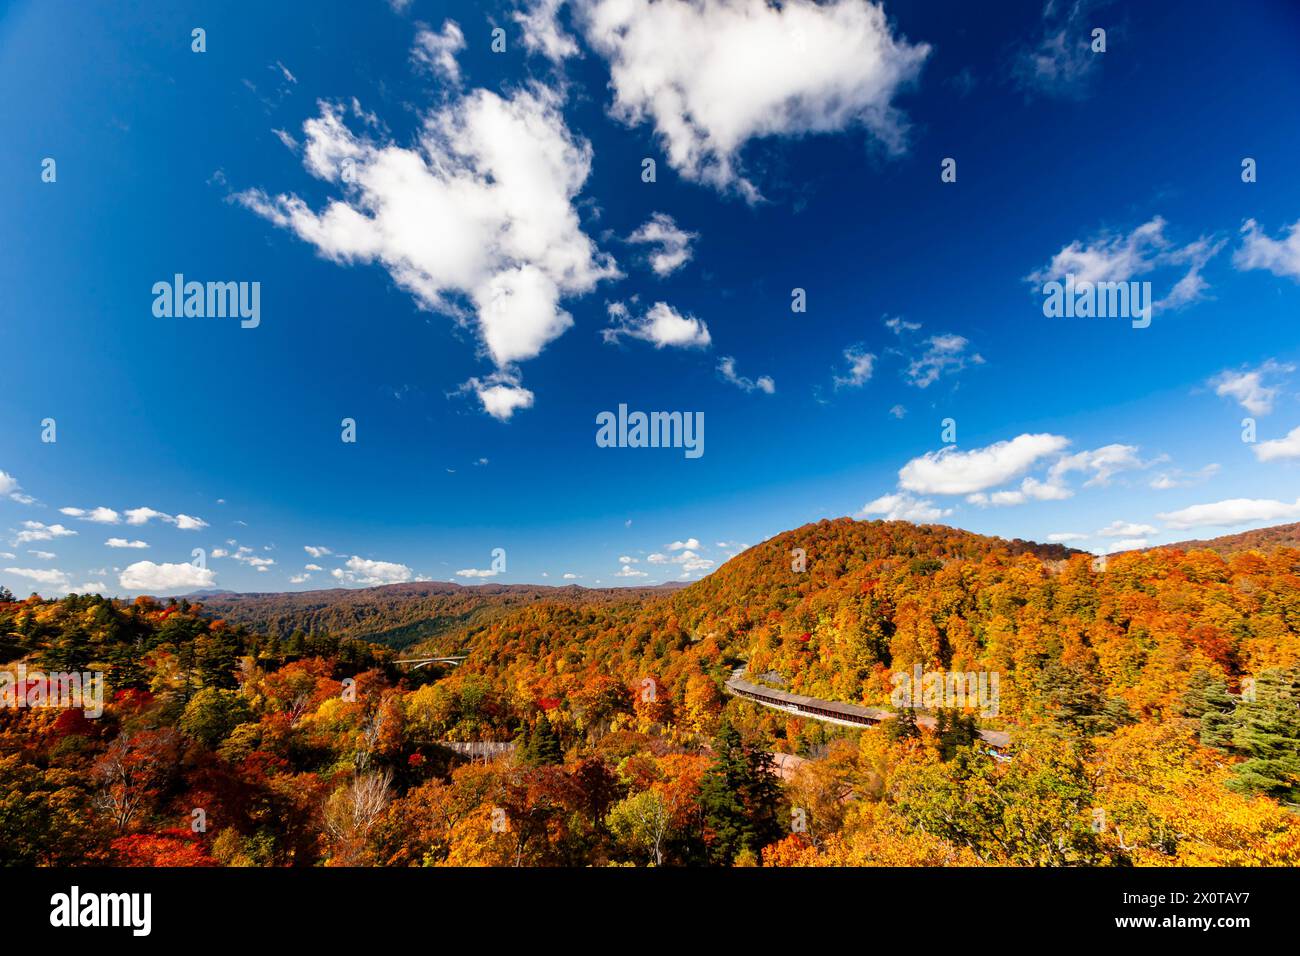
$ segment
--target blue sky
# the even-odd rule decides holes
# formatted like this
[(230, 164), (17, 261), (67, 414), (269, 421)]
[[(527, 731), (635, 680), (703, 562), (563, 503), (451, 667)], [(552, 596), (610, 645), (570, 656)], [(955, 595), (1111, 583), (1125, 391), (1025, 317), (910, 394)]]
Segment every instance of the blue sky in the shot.
[[(160, 3), (113, 11), (57, 2), (7, 4), (0, 16), (0, 114), (0, 213), (11, 237), (0, 263), (5, 374), (0, 381), (0, 582), (16, 592), (180, 593), (200, 586), (269, 591), (427, 579), (612, 585), (698, 579), (742, 547), (823, 516), (905, 517), (1104, 551), (1300, 520), (1300, 184), (1297, 180), (1300, 9), (1278, 1), (1229, 17), (1215, 4), (788, 3), (780, 10), (743, 0), (627, 5), (611, 0), (480, 5), (362, 0), (317, 5)], [(1147, 329), (1120, 318), (1045, 318), (1041, 284), (1064, 273), (1150, 283), (1158, 306)], [(597, 447), (595, 416), (627, 408), (704, 413), (706, 450)], [(187, 280), (260, 283), (260, 320), (155, 316), (153, 286), (180, 272)], [(493, 548), (506, 549), (506, 570), (490, 575)], [(341, 441), (342, 419), (355, 419), (357, 441)], [(792, 312), (792, 289), (805, 290), (807, 311)], [(940, 179), (944, 159), (956, 159), (956, 182)], [(1242, 159), (1256, 160), (1256, 182), (1243, 182)]]

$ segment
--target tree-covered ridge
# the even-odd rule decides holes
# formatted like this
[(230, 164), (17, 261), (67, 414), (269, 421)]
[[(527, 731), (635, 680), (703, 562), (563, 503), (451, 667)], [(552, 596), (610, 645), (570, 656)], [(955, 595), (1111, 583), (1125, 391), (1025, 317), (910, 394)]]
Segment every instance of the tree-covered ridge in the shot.
[[(74, 863), (233, 865), (728, 865), (1296, 865), (1300, 854), (1300, 550), (1282, 548), (1224, 558), (1207, 551), (1115, 555), (1101, 571), (1086, 554), (1060, 559), (950, 529), (846, 520), (806, 526), (751, 549), (708, 578), (676, 593), (617, 603), (537, 602), (440, 640), (469, 653), (462, 668), (399, 669), (392, 649), (322, 634), (259, 635), (183, 602), (121, 604), (94, 597), (0, 602), (0, 662), (50, 670), (104, 670), (108, 702), (99, 720), (69, 709), (0, 708), (0, 859), (9, 864)], [(878, 730), (849, 730), (729, 697), (722, 684), (736, 666), (782, 678), (796, 693), (888, 705), (889, 675), (918, 663), (925, 669), (995, 670), (1001, 674), (1001, 711), (995, 719), (940, 709), (932, 731), (901, 715)], [(466, 761), (444, 743), (513, 740), (514, 754), (488, 763)], [(1009, 759), (988, 754), (973, 736), (977, 721), (1013, 732)], [(806, 550), (805, 571), (791, 564), (792, 549)]]
[(438, 582), (418, 582), (357, 589), (332, 589), (301, 592), (197, 595), (209, 612), (266, 634), (287, 637), (295, 631), (335, 634), (399, 648), (487, 622), (515, 608), (541, 600), (575, 604), (633, 600), (657, 593), (651, 588), (586, 589), (574, 586), (560, 587), (485, 584), (469, 586)]

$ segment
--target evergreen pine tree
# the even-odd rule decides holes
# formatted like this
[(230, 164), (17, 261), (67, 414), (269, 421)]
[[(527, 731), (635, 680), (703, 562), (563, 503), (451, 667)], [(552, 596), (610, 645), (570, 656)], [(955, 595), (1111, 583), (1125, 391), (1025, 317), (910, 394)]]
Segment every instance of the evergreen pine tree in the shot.
[(1234, 769), (1235, 777), (1228, 785), (1239, 792), (1260, 793), (1293, 802), (1300, 799), (1300, 668), (1264, 670), (1255, 682), (1253, 700), (1242, 699), (1236, 708), (1233, 747), (1248, 758)]

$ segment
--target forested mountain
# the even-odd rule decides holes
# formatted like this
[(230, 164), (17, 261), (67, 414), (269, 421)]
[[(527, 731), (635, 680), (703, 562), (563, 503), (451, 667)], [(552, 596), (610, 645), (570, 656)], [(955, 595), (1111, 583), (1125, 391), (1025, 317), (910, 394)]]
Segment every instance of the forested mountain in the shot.
[[(754, 547), (687, 589), (617, 600), (606, 593), (552, 591), (439, 634), (425, 648), (469, 652), (462, 667), (399, 668), (393, 648), (325, 633), (262, 634), (213, 616), (211, 607), (141, 598), (130, 604), (76, 595), (57, 601), (0, 599), (0, 662), (24, 667), (28, 702), (43, 671), (104, 673), (108, 685), (103, 715), (18, 704), (0, 709), (0, 862), (220, 865), (1300, 865), (1300, 550), (1282, 546), (1232, 555), (1170, 549), (1114, 555), (1102, 570), (1092, 558), (940, 528), (843, 519), (804, 526)], [(896, 717), (873, 729), (843, 727), (727, 695), (725, 680), (742, 670), (807, 696), (894, 709)], [(1001, 696), (995, 709), (943, 700), (896, 707), (890, 695), (898, 675), (914, 671), (996, 675)], [(487, 763), (466, 761), (454, 745), (514, 741), (514, 753)], [(1010, 750), (993, 754), (975, 735), (978, 726), (1010, 732)], [(773, 751), (808, 758), (783, 764), (774, 774)], [(935, 719), (918, 727), (917, 709)]]
[(611, 601), (638, 600), (660, 592), (654, 588), (624, 588), (590, 589), (574, 586), (559, 587), (487, 584), (467, 586), (437, 582), (417, 582), (358, 589), (330, 589), (304, 592), (252, 593), (211, 592), (189, 596), (190, 600), (202, 602), (209, 612), (269, 635), (288, 637), (295, 631), (330, 634), (375, 642), (398, 648), (423, 640), (485, 623), (514, 608), (542, 600), (566, 604), (595, 604)]
[(1259, 529), (1205, 540), (1190, 540), (1173, 543), (1161, 547), (1185, 550), (1210, 550), (1225, 556), (1244, 551), (1282, 546), (1294, 548), (1300, 546), (1300, 522)]

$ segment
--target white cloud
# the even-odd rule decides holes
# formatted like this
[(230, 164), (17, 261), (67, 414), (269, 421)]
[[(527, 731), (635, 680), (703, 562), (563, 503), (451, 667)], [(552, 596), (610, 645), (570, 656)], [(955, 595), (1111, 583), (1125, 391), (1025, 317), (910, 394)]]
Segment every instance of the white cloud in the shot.
[(1263, 520), (1271, 521), (1300, 519), (1300, 499), (1293, 503), (1267, 499), (1249, 499), (1239, 498), (1197, 505), (1171, 512), (1158, 514), (1158, 518), (1174, 529), (1183, 529), (1204, 526), (1228, 526)]
[(1276, 275), (1300, 281), (1300, 220), (1289, 226), (1289, 232), (1282, 240), (1276, 240), (1263, 233), (1254, 219), (1248, 219), (1242, 227), (1243, 240), (1242, 245), (1233, 255), (1233, 265), (1240, 270), (1264, 269)]
[(478, 578), (488, 578), (496, 576), (499, 572), (493, 569), (470, 569), (457, 570), (456, 575), (463, 577)]
[(576, 580), (579, 576), (573, 573), (566, 572), (561, 576), (565, 580)]
[(1064, 437), (1048, 434), (1023, 434), (1009, 441), (1002, 441), (986, 447), (962, 452), (951, 446), (925, 454), (906, 463), (899, 472), (899, 486), (908, 491), (926, 494), (968, 494), (985, 490), (1019, 476), (1044, 457), (1061, 451), (1069, 442)]
[(299, 584), (304, 583), (310, 579), (311, 575), (304, 573), (297, 575), (291, 576), (289, 580), (291, 584)]
[[(426, 113), (416, 142), (407, 148), (348, 128), (342, 105), (321, 103), (319, 116), (305, 123), (304, 163), (310, 173), (339, 191), (318, 213), (296, 194), (271, 197), (261, 190), (248, 190), (234, 197), (247, 207), (314, 246), (324, 256), (338, 263), (380, 263), (421, 308), (442, 312), (474, 326), (483, 349), (501, 374), (535, 356), (572, 325), (572, 316), (560, 307), (560, 299), (589, 292), (600, 280), (621, 275), (611, 256), (600, 253), (582, 229), (573, 201), (589, 175), (592, 157), (590, 143), (569, 133), (557, 93), (533, 83), (504, 98), (483, 88), (451, 99)], [(473, 386), (488, 412), (502, 419), (531, 403), (531, 394), (514, 383), (491, 381)]]
[[(141, 540), (130, 540), (119, 537), (113, 537), (105, 540), (105, 545), (111, 548), (144, 549), (150, 547), (147, 543)], [(221, 555), (214, 551), (212, 556), (220, 558)]]
[(623, 564), (615, 575), (616, 577), (631, 578), (638, 578), (648, 576), (646, 572), (633, 568), (631, 565)]
[(413, 61), (452, 83), (456, 84), (460, 83), (460, 72), (456, 54), (465, 47), (465, 39), (462, 30), (456, 22), (449, 19), (443, 22), (441, 32), (435, 32), (427, 27), (422, 26), (417, 32), (411, 54)]
[(50, 540), (60, 537), (74, 536), (79, 533), (60, 524), (47, 525), (36, 521), (26, 521), (22, 523), (24, 530), (17, 532), (11, 543), (16, 546), (30, 542)]
[(894, 493), (882, 496), (864, 505), (862, 511), (863, 515), (879, 515), (888, 520), (902, 520), (916, 522), (933, 522), (952, 514), (951, 509), (938, 508), (930, 499), (919, 499), (905, 493)]
[(1104, 232), (1086, 241), (1075, 240), (1055, 254), (1046, 266), (1029, 274), (1025, 279), (1038, 286), (1051, 281), (1064, 281), (1067, 275), (1073, 275), (1076, 283), (1127, 282), (1162, 268), (1187, 268), (1165, 297), (1152, 304), (1154, 310), (1180, 308), (1200, 299), (1208, 287), (1199, 272), (1223, 248), (1223, 242), (1202, 237), (1184, 246), (1176, 246), (1165, 236), (1166, 220), (1156, 215), (1126, 235)]
[(1085, 483), (1085, 487), (1107, 485), (1114, 475), (1124, 471), (1145, 468), (1146, 464), (1138, 458), (1138, 447), (1115, 443), (1091, 450), (1064, 456), (1053, 465), (1049, 472), (1050, 480), (1054, 482), (1073, 471), (1091, 472), (1092, 476)]
[(911, 361), (906, 372), (907, 381), (920, 388), (926, 388), (945, 374), (959, 372), (969, 364), (983, 364), (984, 360), (980, 354), (967, 354), (968, 339), (956, 334), (945, 334), (930, 337), (927, 341), (927, 348), (921, 355)]
[(607, 307), (612, 325), (601, 332), (606, 343), (614, 344), (624, 336), (649, 342), (658, 350), (665, 347), (706, 348), (711, 344), (711, 337), (706, 323), (688, 314), (684, 315), (665, 302), (657, 302), (642, 316), (634, 316), (623, 302), (614, 302)]
[(512, 19), (521, 26), (525, 49), (530, 53), (537, 53), (556, 63), (579, 53), (577, 44), (573, 37), (566, 33), (558, 22), (558, 11), (565, 0), (528, 0), (521, 9), (511, 13)]
[(900, 317), (892, 317), (884, 321), (884, 325), (896, 334), (901, 336), (904, 332), (917, 331), (922, 327), (920, 323), (913, 322), (905, 320)]
[(314, 572), (318, 572), (324, 570), (322, 566), (312, 563), (314, 564), (308, 564), (304, 566), (304, 570)]
[(1260, 462), (1300, 459), (1300, 425), (1290, 431), (1285, 437), (1259, 443), (1252, 446), (1252, 451)]
[(1130, 537), (1155, 533), (1158, 529), (1150, 525), (1115, 520), (1109, 525), (1097, 531), (1096, 535), (1100, 537)]
[(29, 550), (28, 553), (42, 560), (51, 560), (58, 556), (54, 553), (41, 550)]
[(889, 413), (894, 417), (901, 420), (906, 414), (906, 408), (900, 404), (896, 404), (890, 409)]
[(1275, 378), (1293, 372), (1296, 366), (1269, 359), (1254, 369), (1225, 370), (1209, 380), (1208, 385), (1214, 388), (1216, 395), (1233, 399), (1254, 416), (1271, 414), (1279, 390), (1278, 386), (1265, 384), (1265, 380)]
[(990, 493), (978, 492), (967, 495), (966, 500), (981, 507), (994, 506), (1013, 506), (1023, 504), (1031, 500), (1063, 500), (1073, 496), (1073, 491), (1051, 479), (1045, 482), (1031, 477), (1026, 477), (1018, 490), (1002, 490)]
[(116, 510), (101, 506), (91, 509), (84, 509), (73, 507), (65, 507), (60, 509), (60, 513), (83, 520), (106, 524), (119, 524), (122, 518)]
[[(176, 525), (180, 530), (199, 530), (208, 526), (207, 522), (199, 518), (183, 514), (179, 514), (174, 516), (148, 507), (132, 508), (124, 512), (127, 524), (135, 526), (145, 525), (151, 520), (156, 519)], [(96, 509), (96, 511), (106, 511), (109, 509)]]
[(692, 537), (682, 541), (674, 541), (666, 546), (666, 550), (673, 551), (678, 551), (686, 549), (698, 549), (702, 546), (698, 539)]
[(740, 152), (749, 139), (827, 133), (862, 125), (890, 150), (901, 150), (906, 124), (891, 102), (898, 89), (915, 78), (930, 48), (894, 37), (882, 7), (859, 0), (787, 0), (779, 6), (760, 0), (662, 0), (656, 3), (634, 3), (627, 0), (581, 0), (575, 11), (590, 45), (610, 62), (614, 117), (631, 125), (652, 121), (671, 166), (685, 177), (725, 190), (734, 189), (752, 202), (760, 198), (757, 188), (742, 174)]
[(738, 375), (735, 370), (735, 358), (727, 356), (721, 359), (717, 369), (723, 380), (738, 387), (747, 393), (758, 390), (768, 394), (774, 394), (775, 390), (774, 380), (770, 376), (764, 375), (760, 376), (755, 380)]
[(1175, 468), (1158, 474), (1150, 481), (1149, 487), (1156, 490), (1169, 490), (1182, 487), (1187, 487), (1209, 479), (1221, 469), (1217, 463), (1211, 463), (1192, 473), (1188, 473), (1180, 469)]
[(508, 421), (517, 410), (531, 408), (534, 402), (534, 393), (518, 384), (517, 377), (507, 374), (494, 374), (486, 379), (472, 378), (465, 384), (464, 388), (473, 391), (478, 397), (485, 412), (500, 421)]
[(333, 552), (329, 548), (321, 546), (304, 546), (304, 551), (314, 558), (319, 558), (331, 555)]
[(1064, 532), (1062, 533), (1052, 533), (1047, 536), (1049, 542), (1063, 543), (1086, 540), (1088, 535), (1070, 532)]
[(409, 582), (416, 579), (411, 568), (403, 564), (365, 559), (358, 556), (352, 556), (345, 563), (345, 567), (341, 569), (334, 569), (331, 573), (335, 578), (345, 583), (374, 586)]
[(1110, 554), (1144, 548), (1148, 545), (1148, 539), (1144, 537), (1130, 538), (1107, 543), (1101, 551), (1106, 554)]
[(686, 265), (692, 258), (691, 242), (699, 236), (695, 233), (688, 232), (679, 228), (672, 216), (655, 211), (648, 221), (636, 229), (626, 240), (633, 244), (650, 244), (658, 247), (649, 254), (649, 261), (652, 269), (658, 276), (666, 276)]
[(873, 373), (876, 357), (873, 353), (866, 351), (864, 346), (860, 344), (848, 347), (844, 350), (843, 355), (849, 366), (847, 374), (842, 376), (838, 375), (834, 376), (834, 384), (836, 388), (845, 387), (860, 387), (870, 380)]
[(164, 520), (168, 520), (170, 516), (163, 513), (147, 507), (141, 507), (134, 509), (128, 509), (125, 513), (128, 524), (135, 525), (143, 525), (152, 519), (157, 518)]
[(22, 492), (20, 484), (13, 476), (4, 471), (0, 471), (0, 496), (7, 496), (12, 500), (21, 504), (28, 505), (36, 503), (35, 498)]
[(236, 552), (229, 556), (234, 560), (254, 568), (259, 571), (265, 571), (276, 563), (273, 559), (265, 558), (256, 556), (251, 548), (242, 545)]
[(56, 569), (35, 569), (11, 567), (3, 568), (4, 573), (29, 579), (41, 584), (50, 586), (60, 591), (68, 591), (69, 578), (67, 572)]
[(164, 592), (194, 588), (205, 588), (215, 584), (215, 570), (196, 567), (191, 563), (159, 564), (149, 561), (141, 561), (130, 565), (120, 573), (119, 582), (124, 589)]

